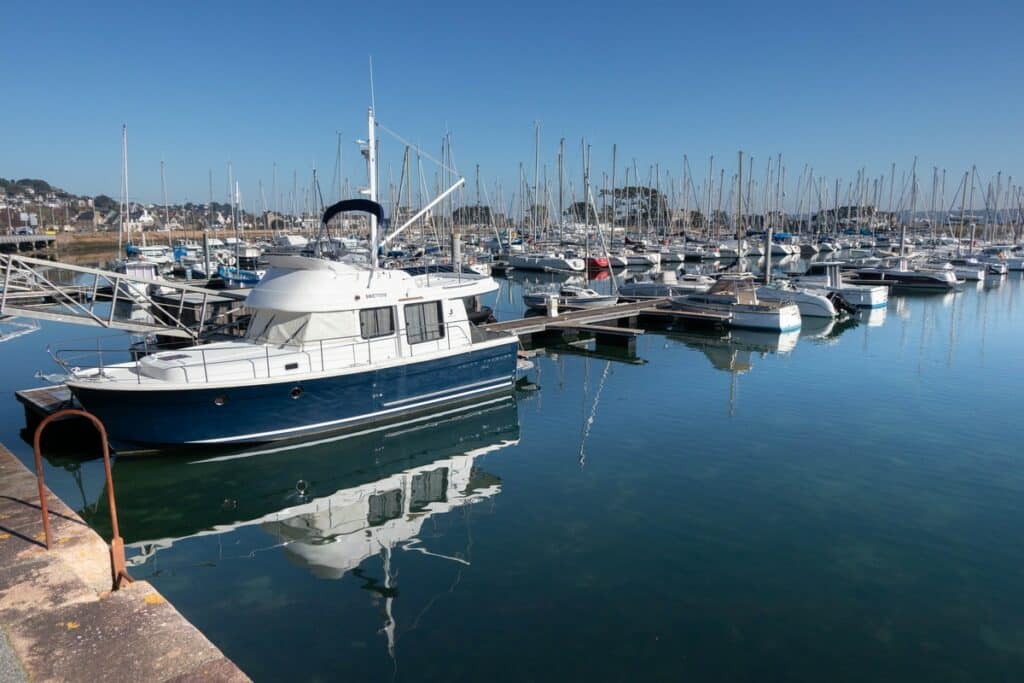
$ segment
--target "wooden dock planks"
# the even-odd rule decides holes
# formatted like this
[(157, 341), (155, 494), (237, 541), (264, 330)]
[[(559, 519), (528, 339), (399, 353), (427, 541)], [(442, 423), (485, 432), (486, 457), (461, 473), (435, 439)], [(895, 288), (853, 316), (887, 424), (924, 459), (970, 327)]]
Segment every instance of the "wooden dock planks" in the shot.
[(669, 299), (665, 298), (627, 302), (598, 308), (573, 310), (553, 317), (539, 315), (513, 320), (482, 325), (482, 329), (498, 332), (512, 332), (518, 334), (532, 334), (551, 330), (575, 328), (580, 329), (585, 326), (594, 325), (621, 319), (642, 316), (652, 316), (708, 324), (726, 324), (731, 317), (725, 314), (679, 311), (668, 308)]

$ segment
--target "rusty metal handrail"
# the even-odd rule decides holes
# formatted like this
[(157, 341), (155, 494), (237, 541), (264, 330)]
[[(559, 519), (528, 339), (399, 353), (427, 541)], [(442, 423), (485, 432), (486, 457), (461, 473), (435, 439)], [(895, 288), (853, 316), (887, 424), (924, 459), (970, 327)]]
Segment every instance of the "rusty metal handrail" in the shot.
[(40, 444), (43, 431), (52, 422), (60, 418), (72, 416), (84, 417), (91, 421), (100, 433), (112, 527), (112, 537), (110, 545), (110, 553), (112, 580), (112, 590), (118, 590), (123, 582), (131, 583), (133, 579), (127, 574), (124, 544), (119, 532), (108, 439), (105, 428), (98, 418), (85, 410), (74, 408), (66, 408), (51, 414), (42, 420), (35, 430), (33, 443), (40, 503), (46, 548), (50, 549), (52, 542)]

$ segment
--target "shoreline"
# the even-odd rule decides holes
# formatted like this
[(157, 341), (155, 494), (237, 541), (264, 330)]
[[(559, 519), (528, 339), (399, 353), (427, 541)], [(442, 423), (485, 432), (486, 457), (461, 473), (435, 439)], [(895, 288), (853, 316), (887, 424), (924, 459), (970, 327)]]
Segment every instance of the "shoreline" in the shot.
[(51, 550), (44, 548), (36, 476), (15, 456), (0, 443), (0, 672), (12, 680), (54, 681), (144, 680), (148, 681), (211, 680), (243, 683), (251, 680), (176, 609), (148, 582), (140, 579), (112, 592), (110, 546), (58, 497), (46, 489), (53, 535)]

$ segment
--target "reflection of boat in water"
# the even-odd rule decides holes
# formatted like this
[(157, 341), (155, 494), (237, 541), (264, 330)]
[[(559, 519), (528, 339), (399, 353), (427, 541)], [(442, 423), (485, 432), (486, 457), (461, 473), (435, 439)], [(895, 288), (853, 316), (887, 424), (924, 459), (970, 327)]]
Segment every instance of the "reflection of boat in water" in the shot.
[[(856, 317), (848, 317), (841, 320), (836, 320), (821, 318), (811, 317), (804, 319), (800, 333), (800, 338), (813, 341), (819, 344), (829, 344), (836, 343), (843, 332), (860, 324)], [(858, 316), (862, 315), (866, 318), (870, 314), (869, 310), (879, 310), (877, 309), (858, 309), (854, 315)]]
[[(339, 575), (360, 563), (377, 541), (389, 545), (414, 538), (424, 518), (498, 493), (500, 480), (473, 466), (477, 456), (516, 442), (519, 436), (516, 401), (505, 395), (468, 411), (446, 411), (308, 444), (236, 452), (200, 460), (175, 457), (118, 460), (113, 471), (121, 533), (129, 549), (138, 551), (130, 563), (143, 564), (159, 550), (187, 538), (228, 533), (243, 527), (257, 526), (290, 543), (288, 553), (295, 557), (306, 557), (317, 575)], [(110, 533), (106, 505), (83, 509), (82, 516), (101, 533)], [(304, 545), (335, 546), (334, 550), (298, 548)]]
[[(427, 520), (460, 508), (491, 499), (501, 491), (501, 479), (479, 468), (477, 458), (519, 441), (516, 401), (506, 396), (472, 412), (443, 412), (301, 447), (289, 446), (231, 454), (185, 463), (176, 458), (121, 460), (114, 469), (120, 527), (130, 553), (129, 566), (160, 572), (185, 558), (204, 556), (208, 564), (279, 549), (290, 563), (320, 579), (338, 579), (351, 572), (363, 582), (362, 588), (381, 600), (382, 633), (390, 656), (394, 659), (400, 634), (394, 606), (400, 595), (393, 560), (401, 551), (410, 551), (463, 568), (472, 564), (471, 538), (467, 534), (466, 547), (458, 551), (435, 541), (440, 526)], [(191, 545), (161, 563), (153, 563), (155, 554), (183, 541)], [(89, 522), (101, 530), (110, 523), (98, 510)]]
[(9, 341), (22, 336), (38, 331), (40, 328), (38, 321), (31, 319), (23, 319), (6, 316), (0, 316), (0, 342)]
[(888, 310), (887, 306), (882, 308), (864, 309), (857, 312), (854, 317), (859, 323), (864, 324), (869, 327), (881, 327), (886, 319)]
[(744, 373), (753, 368), (752, 354), (787, 354), (794, 350), (800, 336), (799, 330), (781, 333), (761, 330), (735, 328), (723, 335), (704, 332), (672, 332), (667, 338), (679, 341), (688, 347), (701, 351), (716, 369), (729, 372)]
[(753, 358), (756, 353), (762, 357), (768, 354), (788, 354), (795, 348), (800, 335), (800, 331), (778, 332), (734, 328), (724, 335), (719, 336), (712, 333), (689, 332), (669, 334), (667, 338), (676, 340), (691, 348), (701, 351), (709, 360), (713, 368), (730, 374), (729, 398), (729, 416), (735, 415), (738, 389), (738, 376), (750, 371), (753, 367)]

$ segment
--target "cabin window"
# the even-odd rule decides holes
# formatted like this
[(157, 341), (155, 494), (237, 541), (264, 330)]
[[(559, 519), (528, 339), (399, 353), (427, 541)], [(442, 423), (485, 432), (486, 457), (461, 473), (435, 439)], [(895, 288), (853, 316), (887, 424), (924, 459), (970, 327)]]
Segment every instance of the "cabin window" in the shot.
[(304, 334), (311, 317), (310, 313), (297, 313), (267, 310), (258, 310), (252, 318), (246, 335), (249, 340), (259, 343), (282, 345), (301, 343), (304, 338)]
[(393, 307), (380, 307), (378, 308), (363, 309), (359, 311), (360, 325), (360, 330), (362, 338), (369, 339), (391, 335), (395, 331)]
[(368, 511), (367, 520), (370, 526), (379, 526), (392, 519), (397, 519), (402, 516), (403, 508), (403, 493), (400, 488), (370, 495), (368, 499)]
[(405, 305), (405, 319), (408, 343), (414, 344), (441, 339), (444, 335), (443, 311), (441, 301)]

